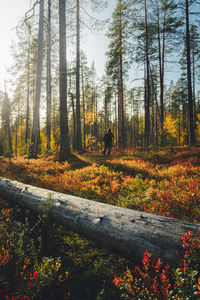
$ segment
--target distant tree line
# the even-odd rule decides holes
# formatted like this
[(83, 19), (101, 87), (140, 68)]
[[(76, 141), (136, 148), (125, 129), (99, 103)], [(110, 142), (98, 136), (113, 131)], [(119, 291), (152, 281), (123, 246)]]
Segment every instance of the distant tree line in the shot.
[[(0, 92), (0, 155), (18, 155), (27, 154), (31, 157), (37, 157), (39, 153), (57, 153), (60, 160), (64, 162), (72, 151), (82, 151), (101, 148), (104, 133), (110, 127), (114, 133), (114, 146), (120, 148), (177, 145), (197, 145), (200, 141), (200, 64), (200, 42), (199, 1), (155, 0), (132, 1), (128, 0), (116, 0), (116, 7), (108, 23), (93, 17), (106, 7), (106, 1), (83, 0), (70, 1), (60, 0), (52, 2), (48, 0), (41, 0), (34, 3), (16, 29), (18, 40), (12, 47), (12, 53), (15, 63), (9, 72), (10, 82), (13, 87), (13, 94), (9, 97), (5, 81), (5, 90)], [(81, 49), (84, 26), (97, 31), (106, 26), (109, 43), (106, 55), (105, 75), (101, 79), (97, 77), (94, 63), (89, 67), (86, 56)], [(169, 80), (171, 71), (180, 74), (176, 82)], [(90, 11), (94, 11), (94, 16), (90, 16)]]

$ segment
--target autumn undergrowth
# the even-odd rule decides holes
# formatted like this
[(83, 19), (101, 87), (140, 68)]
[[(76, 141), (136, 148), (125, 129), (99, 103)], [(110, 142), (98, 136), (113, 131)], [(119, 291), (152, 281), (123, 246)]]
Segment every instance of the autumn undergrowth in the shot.
[[(175, 269), (163, 264), (162, 258), (155, 261), (147, 250), (140, 265), (134, 267), (130, 262), (105, 250), (99, 249), (92, 243), (71, 232), (67, 232), (61, 227), (53, 223), (49, 216), (46, 206), (42, 215), (38, 216), (22, 208), (8, 204), (3, 201), (1, 205), (0, 228), (1, 247), (0, 251), (0, 299), (55, 299), (89, 299), (198, 299), (200, 295), (200, 238), (199, 234), (195, 237), (189, 232), (183, 236), (183, 247), (185, 251), (185, 258), (179, 261), (179, 266)], [(74, 153), (66, 163), (59, 163), (54, 156), (44, 155), (37, 159), (27, 159), (27, 157), (0, 158), (0, 176), (6, 177), (49, 189), (106, 203), (193, 222), (200, 223), (200, 148), (164, 148), (160, 149), (140, 149), (112, 150), (111, 156), (103, 156), (101, 152), (93, 152), (81, 154)]]
[(0, 209), (0, 299), (8, 299), (12, 300), (27, 299), (70, 299), (75, 300), (98, 299), (98, 295), (102, 295), (100, 299), (120, 299), (120, 291), (116, 290), (113, 280), (115, 272), (120, 273), (125, 270), (126, 260), (106, 250), (97, 248), (94, 243), (84, 239), (72, 232), (67, 231), (61, 227), (52, 222), (47, 210), (43, 207), (41, 215), (37, 215), (22, 207), (1, 200)]

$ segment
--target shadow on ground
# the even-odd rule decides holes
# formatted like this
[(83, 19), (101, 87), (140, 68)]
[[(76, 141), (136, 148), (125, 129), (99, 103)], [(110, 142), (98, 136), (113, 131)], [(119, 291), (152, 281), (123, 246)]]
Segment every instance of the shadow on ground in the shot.
[(83, 168), (88, 166), (92, 164), (91, 163), (83, 158), (82, 156), (77, 153), (75, 153), (70, 155), (68, 161), (70, 165), (72, 170)]

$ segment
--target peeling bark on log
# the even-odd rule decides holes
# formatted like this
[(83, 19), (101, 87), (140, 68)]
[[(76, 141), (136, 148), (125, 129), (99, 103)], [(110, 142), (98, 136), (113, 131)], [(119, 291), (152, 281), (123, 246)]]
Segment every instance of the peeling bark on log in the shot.
[(178, 256), (182, 256), (183, 252), (182, 247), (181, 237), (185, 232), (190, 231), (194, 234), (200, 229), (200, 224), (196, 224), (180, 221), (176, 219), (164, 217), (128, 209), (118, 207), (52, 191), (36, 187), (0, 177), (0, 196), (5, 199), (16, 202), (29, 208), (38, 213), (41, 213), (41, 203), (45, 203), (48, 198), (51, 198), (51, 202), (52, 206), (49, 213), (55, 222), (62, 225), (66, 228), (86, 237), (91, 240), (95, 241), (104, 248), (109, 248), (133, 261), (137, 261), (142, 258), (145, 248), (156, 258), (160, 257), (166, 262), (175, 265), (178, 263)]

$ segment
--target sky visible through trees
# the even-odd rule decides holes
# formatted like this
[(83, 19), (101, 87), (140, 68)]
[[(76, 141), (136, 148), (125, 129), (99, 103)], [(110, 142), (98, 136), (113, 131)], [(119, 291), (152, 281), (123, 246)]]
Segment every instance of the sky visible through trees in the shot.
[[(21, 1), (21, 10), (16, 10), (16, 14), (21, 14), (20, 18), (14, 18), (14, 5), (9, 15), (17, 21), (12, 31), (15, 35), (10, 51), (12, 62), (8, 64), (8, 70), (3, 76), (1, 90), (1, 122), (0, 143), (5, 137), (8, 142), (2, 147), (3, 151), (18, 154), (28, 153), (32, 156), (48, 151), (67, 153), (91, 149), (97, 150), (101, 148), (104, 133), (111, 127), (114, 132), (114, 145), (119, 148), (175, 145), (196, 145), (200, 140), (200, 68), (199, 64), (200, 52), (199, 12), (200, 2), (191, 0), (147, 0), (141, 1), (121, 0), (110, 1), (90, 0), (62, 0), (63, 14), (59, 9), (60, 1), (45, 1), (30, 1), (28, 9)], [(2, 25), (2, 37), (8, 36)], [(1, 58), (4, 65), (7, 61), (2, 53)], [(5, 19), (6, 30), (9, 23)]]
[[(0, 0), (0, 25), (1, 39), (2, 41), (0, 51), (0, 87), (3, 88), (4, 86), (4, 78), (8, 77), (6, 71), (10, 66), (12, 62), (12, 58), (10, 54), (10, 47), (12, 43), (16, 38), (15, 28), (20, 20), (22, 19), (26, 11), (30, 9), (30, 0), (6, 1)], [(105, 34), (106, 32), (106, 28), (97, 33), (93, 34), (88, 31), (87, 32), (82, 40), (82, 48), (87, 55), (88, 61), (91, 63), (94, 59), (97, 71), (100, 76), (104, 73), (104, 66), (106, 58), (105, 53), (107, 50), (108, 40)], [(178, 63), (174, 58), (174, 61), (168, 66), (167, 71), (167, 77), (166, 84), (170, 84), (170, 80), (176, 80), (179, 73), (180, 73)], [(103, 19), (111, 18), (112, 13), (117, 2), (117, 0), (109, 0), (108, 7), (101, 14), (97, 14), (97, 16)], [(130, 86), (135, 86), (139, 80), (138, 79), (141, 75), (140, 70), (134, 69), (135, 78), (130, 78)]]
[[(0, 0), (0, 8), (1, 6), (0, 15), (0, 34), (2, 42), (0, 50), (0, 87), (3, 88), (4, 86), (4, 80), (7, 76), (6, 68), (9, 68), (12, 63), (12, 58), (10, 54), (10, 48), (12, 41), (16, 41), (16, 35), (15, 28), (20, 20), (23, 19), (25, 13), (30, 9), (31, 5), (29, 0), (25, 0), (11, 1), (13, 0), (6, 1)], [(105, 35), (106, 30), (105, 29), (92, 35), (88, 29), (82, 40), (82, 48), (87, 54), (88, 60), (91, 64), (93, 59), (95, 62), (95, 66), (100, 76), (103, 74), (104, 70), (105, 57), (105, 53), (108, 41)], [(97, 14), (97, 17), (100, 17), (101, 19), (110, 18), (113, 9), (116, 4), (116, 0), (111, 0), (109, 4), (108, 8), (104, 10), (101, 14)]]

